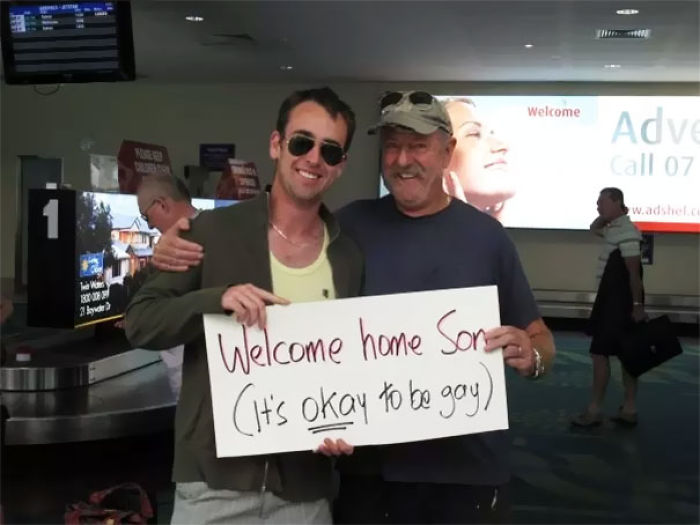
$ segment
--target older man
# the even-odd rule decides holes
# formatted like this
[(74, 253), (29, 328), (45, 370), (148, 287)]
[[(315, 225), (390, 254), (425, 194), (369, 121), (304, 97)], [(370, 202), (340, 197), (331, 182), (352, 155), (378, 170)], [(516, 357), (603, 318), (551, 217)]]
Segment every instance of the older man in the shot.
[[(391, 194), (383, 198), (355, 202), (340, 211), (338, 217), (344, 230), (359, 243), (365, 255), (366, 279), (364, 293), (370, 295), (497, 284), (502, 325), (487, 332), (487, 352), (502, 347), (505, 364), (525, 377), (537, 378), (550, 368), (554, 354), (553, 339), (540, 316), (514, 246), (498, 221), (467, 204), (447, 196), (441, 183), (455, 147), (450, 118), (441, 104), (427, 92), (390, 92), (383, 97), (381, 119), (371, 131), (381, 135), (383, 179)], [(343, 458), (341, 492), (337, 510), (339, 520), (347, 522), (378, 521), (382, 509), (392, 523), (450, 523), (507, 521), (509, 509), (506, 487), (509, 479), (507, 432), (501, 431), (387, 446), (375, 453), (379, 468), (372, 469), (365, 456), (373, 454), (365, 449), (356, 451), (356, 457)], [(372, 514), (358, 513), (360, 500), (373, 497), (378, 491), (384, 495)]]
[[(593, 427), (603, 423), (602, 407), (610, 375), (610, 356), (618, 354), (621, 336), (634, 324), (646, 318), (644, 303), (643, 270), (641, 260), (641, 233), (629, 218), (622, 191), (614, 186), (601, 189), (597, 203), (598, 217), (590, 224), (590, 230), (605, 240), (597, 265), (598, 290), (590, 319), (591, 344), (589, 349), (593, 365), (593, 375), (591, 400), (585, 410), (572, 419), (572, 425), (580, 427)], [(624, 391), (623, 403), (613, 421), (619, 424), (632, 427), (637, 424), (636, 398), (639, 380), (621, 366)]]
[(183, 181), (173, 176), (165, 174), (155, 174), (143, 179), (137, 192), (137, 200), (141, 216), (146, 221), (150, 227), (155, 228), (164, 233), (174, 225), (181, 218), (194, 218), (198, 212), (191, 203), (191, 197)]
[[(187, 188), (182, 180), (167, 174), (155, 174), (142, 179), (137, 192), (137, 201), (141, 217), (152, 228), (156, 228), (162, 233), (166, 232), (180, 219), (194, 219), (199, 211), (191, 204), (191, 197)], [(167, 371), (169, 383), (176, 399), (179, 398), (182, 380), (183, 344), (159, 352)]]

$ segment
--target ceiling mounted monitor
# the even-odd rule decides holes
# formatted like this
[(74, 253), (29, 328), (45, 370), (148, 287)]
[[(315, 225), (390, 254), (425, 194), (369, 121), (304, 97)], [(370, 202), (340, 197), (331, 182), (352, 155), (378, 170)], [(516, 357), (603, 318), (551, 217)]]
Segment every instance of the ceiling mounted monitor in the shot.
[(7, 84), (40, 84), (126, 81), (135, 79), (135, 68), (130, 3), (125, 1), (107, 2), (0, 2), (0, 19), (4, 72), (4, 79)]

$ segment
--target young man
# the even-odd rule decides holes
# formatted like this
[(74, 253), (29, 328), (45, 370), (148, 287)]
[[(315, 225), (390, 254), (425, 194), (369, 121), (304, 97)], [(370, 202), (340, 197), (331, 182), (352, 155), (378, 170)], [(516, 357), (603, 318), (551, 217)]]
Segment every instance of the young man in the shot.
[[(598, 426), (602, 421), (601, 409), (610, 375), (609, 357), (618, 353), (619, 337), (633, 322), (639, 322), (645, 318), (640, 242), (641, 234), (627, 214), (623, 192), (617, 188), (610, 187), (601, 190), (597, 203), (598, 216), (590, 225), (591, 231), (605, 240), (598, 263), (596, 276), (599, 282), (596, 298), (592, 312), (590, 328), (592, 333), (590, 352), (593, 364), (593, 380), (591, 401), (583, 412), (572, 419), (572, 425), (582, 427)], [(637, 422), (636, 397), (638, 380), (622, 367), (624, 394), (623, 403), (613, 421), (626, 426), (635, 426)]]
[[(358, 201), (347, 206), (337, 214), (342, 227), (361, 247), (365, 256), (365, 295), (374, 295), (494, 284), (498, 286), (501, 326), (487, 331), (487, 352), (502, 347), (505, 364), (523, 376), (537, 378), (550, 369), (555, 354), (552, 335), (542, 321), (513, 244), (498, 221), (471, 206), (446, 195), (442, 188), (443, 175), (455, 147), (450, 120), (443, 106), (426, 92), (393, 92), (383, 97), (381, 121), (373, 130), (381, 133), (383, 177), (391, 194), (381, 199)], [(499, 431), (381, 447), (362, 447), (340, 462), (342, 476), (335, 518), (342, 523), (380, 523), (387, 517), (394, 523), (435, 523), (508, 522), (509, 506), (507, 498), (509, 438), (506, 431)], [(162, 249), (170, 252), (168, 262), (175, 267), (188, 264), (187, 260), (174, 256), (176, 250), (187, 247), (172, 231)]]
[[(334, 219), (322, 204), (322, 196), (342, 171), (354, 129), (354, 112), (328, 88), (295, 92), (283, 102), (269, 142), (270, 157), (276, 162), (271, 192), (233, 206), (203, 212), (190, 223), (189, 242), (201, 245), (206, 253), (200, 264), (182, 273), (160, 272), (148, 281), (128, 306), (126, 320), (127, 336), (136, 347), (162, 348), (185, 343), (182, 390), (176, 414), (174, 479), (177, 483), (173, 517), (173, 523), (202, 523), (215, 521), (229, 523), (331, 523), (328, 499), (333, 488), (330, 458), (310, 452), (231, 458), (216, 458), (212, 406), (201, 314), (232, 312), (241, 323), (265, 325), (265, 305), (357, 295), (361, 286), (362, 256), (354, 243), (340, 232)], [(352, 451), (345, 443), (329, 441), (333, 451), (321, 447), (323, 453)]]

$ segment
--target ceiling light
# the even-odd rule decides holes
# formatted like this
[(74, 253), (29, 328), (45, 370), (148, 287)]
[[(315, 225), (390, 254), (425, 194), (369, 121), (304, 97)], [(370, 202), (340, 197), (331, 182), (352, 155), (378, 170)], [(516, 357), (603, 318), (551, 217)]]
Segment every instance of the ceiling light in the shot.
[(634, 15), (639, 13), (639, 10), (635, 9), (619, 9), (615, 12), (619, 15)]
[(190, 22), (203, 22), (204, 20), (204, 18), (200, 16), (192, 15), (188, 15), (190, 16), (186, 16), (185, 19)]
[(524, 43), (524, 47), (528, 49), (532, 48), (533, 46), (533, 44), (529, 43), (525, 44)]
[(281, 65), (280, 68), (283, 71), (289, 71), (293, 70), (293, 66), (291, 65)]
[(621, 68), (621, 65), (619, 64), (605, 64), (604, 67), (608, 69), (617, 69)]

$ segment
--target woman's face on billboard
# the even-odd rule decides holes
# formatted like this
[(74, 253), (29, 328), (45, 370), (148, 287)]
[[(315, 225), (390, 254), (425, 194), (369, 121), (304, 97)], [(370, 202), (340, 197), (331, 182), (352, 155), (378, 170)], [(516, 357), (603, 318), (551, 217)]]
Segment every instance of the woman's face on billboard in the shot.
[(505, 201), (515, 194), (515, 179), (509, 168), (508, 159), (508, 147), (480, 117), (474, 106), (464, 101), (451, 101), (446, 103), (446, 108), (451, 120), (457, 144), (448, 169), (456, 174), (468, 202), (482, 210), (491, 211), (499, 211)]

